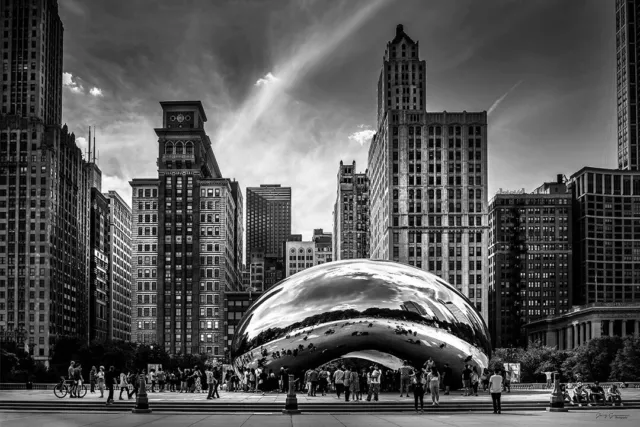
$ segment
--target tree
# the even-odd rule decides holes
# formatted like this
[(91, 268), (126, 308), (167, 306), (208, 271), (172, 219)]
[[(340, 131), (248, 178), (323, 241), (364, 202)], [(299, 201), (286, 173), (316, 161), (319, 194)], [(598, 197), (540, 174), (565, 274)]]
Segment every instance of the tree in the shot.
[(566, 359), (562, 365), (562, 368), (566, 375), (577, 379), (578, 377), (582, 380), (587, 381), (606, 381), (610, 377), (611, 371), (611, 366), (619, 350), (623, 348), (623, 340), (619, 337), (611, 337), (607, 336), (593, 339), (573, 350), (571, 356)]
[(623, 347), (617, 352), (614, 360), (611, 364), (611, 370), (610, 379), (618, 381), (640, 381), (640, 339), (638, 338), (628, 337), (624, 339)]

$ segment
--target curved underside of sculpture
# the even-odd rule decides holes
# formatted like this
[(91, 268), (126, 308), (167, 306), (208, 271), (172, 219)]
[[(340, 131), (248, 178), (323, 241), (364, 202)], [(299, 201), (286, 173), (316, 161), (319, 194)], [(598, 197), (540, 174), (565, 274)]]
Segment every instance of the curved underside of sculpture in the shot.
[(351, 357), (369, 360), (392, 369), (398, 369), (405, 360), (415, 366), (421, 366), (430, 356), (440, 368), (447, 362), (452, 369), (454, 385), (458, 385), (465, 362), (481, 368), (487, 368), (491, 350), (487, 326), (467, 298), (446, 282), (435, 275), (413, 267), (388, 261), (351, 260), (333, 262), (307, 269), (282, 281), (262, 295), (250, 308), (238, 326), (231, 350), (235, 369), (263, 366), (276, 372), (282, 367), (287, 367), (290, 373), (297, 374), (337, 359)]

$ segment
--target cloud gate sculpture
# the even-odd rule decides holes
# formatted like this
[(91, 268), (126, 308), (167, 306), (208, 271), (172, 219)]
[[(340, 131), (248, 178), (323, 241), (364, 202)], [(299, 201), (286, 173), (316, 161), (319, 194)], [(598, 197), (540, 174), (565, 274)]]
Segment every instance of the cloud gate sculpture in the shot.
[(491, 350), (486, 324), (467, 299), (452, 286), (437, 276), (413, 267), (388, 261), (350, 260), (329, 263), (307, 269), (282, 281), (266, 292), (250, 307), (237, 328), (231, 351), (235, 369), (263, 366), (276, 372), (282, 367), (288, 367), (290, 373), (298, 374), (309, 368), (314, 368), (339, 358), (357, 358), (369, 360), (392, 369), (398, 369), (404, 360), (420, 366), (431, 356), (439, 368), (448, 362), (453, 371), (452, 386), (460, 384), (461, 372), (466, 362), (482, 368), (487, 367)]

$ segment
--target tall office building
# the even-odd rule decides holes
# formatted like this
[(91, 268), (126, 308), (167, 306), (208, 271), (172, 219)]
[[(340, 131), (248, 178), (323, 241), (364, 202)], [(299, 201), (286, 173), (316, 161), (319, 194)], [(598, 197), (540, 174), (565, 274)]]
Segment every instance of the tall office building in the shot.
[(403, 30), (402, 25), (398, 25), (395, 38), (387, 44), (378, 84), (378, 128), (369, 148), (368, 169), (370, 196), (370, 257), (374, 259), (388, 259), (425, 269), (447, 280), (470, 299), (486, 320), (487, 316), (487, 239), (488, 235), (487, 198), (487, 112), (470, 113), (426, 112), (426, 64), (419, 59), (418, 43), (413, 41)]
[(337, 194), (333, 214), (334, 228), (333, 259), (338, 260), (364, 258), (369, 258), (369, 181), (366, 173), (356, 173), (356, 164), (355, 160), (351, 165), (344, 165), (341, 160), (337, 177)]
[(88, 316), (89, 282), (90, 197), (88, 171), (80, 149), (76, 146), (75, 137), (65, 126), (61, 127), (63, 29), (55, 0), (0, 1), (0, 50), (3, 62), (0, 119), (0, 340), (27, 344), (35, 359), (46, 362), (50, 355), (50, 345), (59, 335), (74, 335), (89, 340)]
[(137, 283), (134, 293), (134, 302), (132, 333), (137, 342), (162, 345), (169, 354), (188, 353), (206, 353), (220, 357), (224, 350), (225, 336), (221, 306), (225, 291), (236, 291), (242, 284), (242, 206), (242, 195), (236, 182), (222, 177), (208, 137), (204, 129), (207, 118), (200, 101), (160, 102), (163, 110), (163, 127), (155, 130), (159, 140), (159, 179), (137, 179), (132, 181), (134, 218), (134, 258), (132, 266)]
[(640, 100), (638, 86), (640, 84), (638, 67), (639, 53), (640, 49), (637, 30), (640, 9), (638, 0), (615, 0), (616, 28), (616, 46), (617, 118), (618, 168), (635, 171), (640, 170), (640, 139), (638, 134), (640, 130), (638, 102)]
[(131, 341), (144, 344), (161, 343), (157, 338), (158, 308), (158, 265), (159, 261), (158, 218), (158, 197), (159, 180), (154, 178), (150, 179), (133, 179), (130, 183), (132, 190), (132, 245), (131, 272), (133, 285), (131, 289), (132, 306), (131, 319)]
[[(109, 336), (109, 321), (110, 293), (109, 289), (110, 253), (110, 244), (109, 240), (110, 224), (109, 206), (107, 198), (102, 194), (99, 188), (91, 187), (90, 257), (89, 296), (89, 335), (90, 341), (105, 341)], [(95, 165), (89, 163), (89, 168)]]
[(517, 192), (498, 192), (489, 205), (489, 327), (494, 347), (526, 346), (527, 338), (525, 326), (530, 322), (552, 315), (565, 313), (571, 308), (572, 294), (572, 266), (571, 235), (572, 201), (562, 175), (558, 175), (556, 182), (545, 183), (531, 193)]
[(109, 214), (108, 218), (109, 246), (109, 272), (108, 276), (109, 290), (109, 321), (108, 325), (109, 339), (115, 339), (131, 341), (132, 287), (133, 283), (131, 274), (132, 256), (132, 210), (116, 191), (111, 190), (104, 194), (108, 202)]
[(278, 185), (262, 185), (258, 187), (247, 187), (247, 236), (246, 240), (247, 250), (262, 249), (268, 254), (283, 258), (283, 244), (291, 233), (291, 188)]

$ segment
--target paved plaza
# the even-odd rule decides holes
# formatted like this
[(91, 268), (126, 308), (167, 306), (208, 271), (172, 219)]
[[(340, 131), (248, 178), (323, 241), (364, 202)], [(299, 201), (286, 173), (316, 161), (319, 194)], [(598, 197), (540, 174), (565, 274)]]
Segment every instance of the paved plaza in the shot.
[[(205, 393), (195, 393), (155, 392), (147, 394), (150, 403), (157, 401), (187, 401), (191, 402), (200, 401), (214, 403), (218, 402), (225, 403), (268, 403), (285, 402), (286, 393), (266, 393), (264, 396), (260, 393), (230, 392), (220, 392), (220, 399), (208, 401)], [(0, 391), (0, 400), (7, 400), (44, 401), (49, 400), (58, 401), (52, 390), (16, 390), (12, 391)], [(549, 401), (550, 390), (545, 391), (517, 391), (502, 394), (502, 401)], [(473, 396), (468, 397), (462, 396), (460, 391), (456, 391), (447, 396), (440, 392), (440, 402), (469, 402), (490, 399), (489, 392), (479, 392), (477, 397)], [(334, 392), (325, 396), (318, 395), (310, 398), (306, 393), (297, 393), (298, 403), (331, 403), (344, 402), (344, 394), (339, 400)], [(380, 402), (413, 402), (413, 397), (400, 397), (398, 393), (385, 392), (380, 395)], [(105, 397), (101, 400), (99, 392), (93, 393), (88, 392), (86, 396), (80, 400), (87, 401), (106, 400), (107, 392), (105, 392)], [(628, 399), (640, 399), (640, 389), (633, 389), (628, 392), (624, 391), (623, 396)], [(430, 395), (425, 395), (425, 403), (432, 400)], [(114, 391), (114, 397), (117, 401), (120, 391)], [(68, 397), (65, 400), (75, 400)]]
[(157, 427), (203, 427), (207, 426), (244, 427), (298, 426), (303, 427), (350, 427), (354, 426), (381, 427), (393, 426), (398, 427), (430, 426), (465, 427), (490, 425), (498, 427), (505, 426), (547, 427), (551, 425), (558, 427), (578, 425), (582, 427), (591, 426), (627, 426), (638, 425), (640, 418), (640, 410), (629, 410), (628, 411), (575, 413), (557, 413), (535, 412), (509, 413), (499, 415), (485, 414), (438, 415), (426, 413), (422, 415), (335, 415), (331, 414), (290, 416), (277, 414), (262, 414), (258, 415), (240, 414), (193, 415), (121, 414), (100, 413), (92, 414), (50, 414), (0, 413), (0, 427), (79, 427), (83, 426), (100, 427), (135, 427), (143, 425)]

